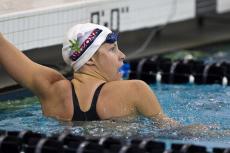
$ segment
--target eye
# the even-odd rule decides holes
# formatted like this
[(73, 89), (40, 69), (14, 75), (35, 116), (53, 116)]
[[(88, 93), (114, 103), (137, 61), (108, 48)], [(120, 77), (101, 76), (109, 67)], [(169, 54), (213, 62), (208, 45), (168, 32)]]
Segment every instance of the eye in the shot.
[(109, 49), (111, 50), (112, 51), (113, 51), (117, 48), (113, 47)]
[(114, 52), (116, 52), (118, 49), (118, 47), (116, 43), (112, 44), (111, 45), (109, 48), (109, 51)]

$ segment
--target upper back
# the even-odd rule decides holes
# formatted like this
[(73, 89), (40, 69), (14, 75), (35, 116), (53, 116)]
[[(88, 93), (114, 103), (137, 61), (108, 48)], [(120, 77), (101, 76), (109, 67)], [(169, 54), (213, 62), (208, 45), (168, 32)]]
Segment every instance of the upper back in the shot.
[[(106, 119), (136, 114), (135, 105), (135, 101), (140, 95), (137, 94), (135, 87), (136, 80), (123, 80), (117, 81), (106, 82), (102, 89), (101, 89), (100, 93), (98, 97), (96, 106), (98, 115), (102, 119)], [(54, 116), (60, 119), (66, 118), (63, 120), (71, 120), (73, 115), (73, 101), (72, 96), (73, 98), (72, 91), (71, 82), (67, 80), (61, 80), (56, 83), (51, 87), (49, 97), (46, 99), (42, 100), (42, 106), (44, 114), (48, 116)], [(94, 93), (98, 86), (102, 83), (101, 81), (93, 83), (91, 82), (86, 83), (82, 83), (77, 81), (72, 81), (74, 85), (75, 89), (75, 93), (77, 96), (80, 107), (82, 111), (87, 111), (91, 106), (92, 101)]]
[(132, 86), (134, 81), (132, 80), (123, 80), (119, 81), (114, 81), (106, 83), (103, 88), (101, 92), (100, 96), (98, 100), (98, 106), (97, 104), (99, 115), (102, 119), (105, 119), (117, 117), (132, 115), (134, 115), (138, 112), (136, 112), (134, 100), (136, 96), (138, 96), (135, 92), (133, 87)]

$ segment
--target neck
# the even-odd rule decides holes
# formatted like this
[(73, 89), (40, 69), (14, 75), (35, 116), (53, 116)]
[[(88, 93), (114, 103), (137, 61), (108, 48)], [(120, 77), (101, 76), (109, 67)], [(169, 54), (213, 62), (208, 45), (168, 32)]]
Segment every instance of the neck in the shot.
[(74, 74), (74, 78), (77, 79), (81, 79), (79, 78), (86, 77), (91, 78), (99, 80), (107, 81), (105, 77), (104, 77), (100, 74), (96, 72), (75, 72)]

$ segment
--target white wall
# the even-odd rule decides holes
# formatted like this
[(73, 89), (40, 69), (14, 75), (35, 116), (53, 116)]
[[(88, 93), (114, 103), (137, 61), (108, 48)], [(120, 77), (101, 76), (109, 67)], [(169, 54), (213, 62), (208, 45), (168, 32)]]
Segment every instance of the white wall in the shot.
[(88, 4), (84, 3), (85, 4), (78, 3), (73, 3), (72, 5), (68, 5), (63, 7), (49, 8), (30, 11), (17, 13), (18, 14), (11, 14), (3, 16), (0, 16), (0, 26), (1, 32), (5, 34), (5, 36), (15, 44), (19, 49), (24, 50), (52, 45), (59, 44), (62, 42), (64, 34), (70, 26), (71, 27), (75, 23), (84, 22), (88, 22), (88, 18), (86, 13), (87, 9), (83, 6)]
[[(107, 23), (110, 28), (115, 29), (119, 28), (120, 32), (138, 29), (146, 27), (152, 27), (169, 23), (190, 19), (195, 17), (195, 0), (85, 0), (83, 1), (79, 1), (60, 6), (46, 8), (23, 12), (18, 12), (14, 14), (7, 14), (3, 16), (0, 16), (0, 31), (21, 50), (26, 50), (34, 48), (43, 47), (59, 44), (61, 44), (64, 38), (64, 35), (69, 28), (75, 24), (79, 23), (90, 22), (92, 13), (99, 13), (93, 16), (93, 21), (100, 19), (100, 24)], [(230, 6), (230, 0), (218, 0), (218, 10), (221, 12), (228, 10)], [(116, 17), (119, 13), (119, 18)]]
[(184, 20), (193, 18), (195, 15), (195, 1), (193, 0), (141, 0), (143, 1), (135, 0), (126, 0), (126, 5), (130, 7), (130, 12), (127, 16), (122, 16), (121, 22), (122, 21), (121, 31), (123, 31), (137, 29), (145, 27), (151, 27), (159, 25), (163, 25), (167, 23)]
[(224, 13), (230, 11), (230, 0), (217, 0), (217, 12), (220, 13)]

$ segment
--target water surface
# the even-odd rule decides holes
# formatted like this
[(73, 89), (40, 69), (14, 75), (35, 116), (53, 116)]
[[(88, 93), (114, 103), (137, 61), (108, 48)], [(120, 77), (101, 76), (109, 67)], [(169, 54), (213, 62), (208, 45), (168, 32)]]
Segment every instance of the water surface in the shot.
[(51, 118), (43, 117), (41, 109), (38, 99), (35, 97), (30, 97), (23, 100), (0, 102), (0, 129), (13, 131), (16, 130), (31, 130), (35, 132), (44, 133), (48, 135), (55, 133), (60, 133), (66, 130), (68, 130), (77, 135), (88, 136), (107, 136), (120, 137), (128, 139), (136, 137), (160, 139), (170, 141), (179, 141), (196, 143), (208, 145), (229, 146), (230, 142), (230, 112), (229, 114), (230, 104), (229, 100), (230, 94), (230, 87), (224, 87), (220, 85), (177, 85), (153, 84), (155, 85), (150, 85), (157, 96), (165, 113), (170, 117), (180, 122), (185, 126), (193, 124), (202, 124), (207, 125), (210, 129), (198, 130), (186, 130), (186, 127), (178, 128), (169, 128), (161, 129), (157, 128), (152, 120), (143, 116), (131, 117), (127, 117), (120, 119), (103, 121), (83, 122), (72, 122), (74, 123), (61, 122)]

